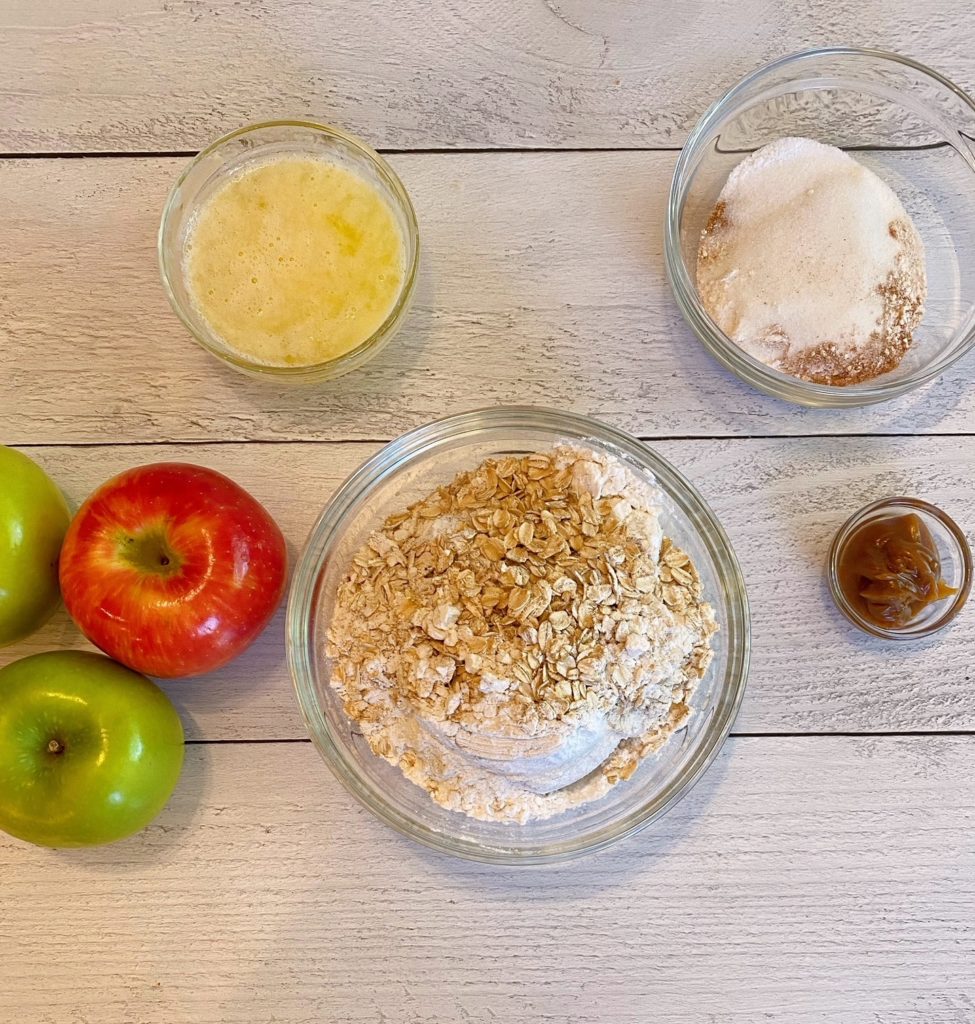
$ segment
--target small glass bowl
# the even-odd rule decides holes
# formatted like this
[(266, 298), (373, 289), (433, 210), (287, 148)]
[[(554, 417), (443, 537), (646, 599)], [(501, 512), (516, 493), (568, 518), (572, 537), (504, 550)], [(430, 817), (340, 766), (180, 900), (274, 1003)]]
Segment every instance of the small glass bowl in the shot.
[[(419, 233), (414, 209), (404, 186), (390, 165), (364, 142), (336, 128), (310, 121), (278, 120), (246, 126), (220, 138), (198, 154), (180, 175), (165, 204), (158, 236), (158, 255), (164, 289), (173, 309), (200, 345), (218, 358), (248, 375), (279, 381), (310, 382), (334, 378), (360, 367), (384, 348), (398, 331), (412, 299), (419, 259)], [(345, 166), (370, 183), (384, 197), (399, 223), (405, 246), (404, 277), (400, 292), (387, 318), (373, 334), (349, 352), (322, 363), (303, 366), (269, 366), (252, 360), (231, 348), (209, 328), (197, 310), (187, 289), (183, 257), (187, 233), (198, 211), (218, 187), (247, 164), (276, 153), (320, 156)]]
[[(360, 467), (339, 489), (315, 525), (296, 568), (289, 601), (287, 621), (288, 657), (299, 704), (314, 744), (336, 776), (357, 799), (393, 828), (435, 849), (469, 859), (510, 864), (534, 864), (560, 860), (601, 848), (643, 827), (674, 804), (711, 764), (729, 731), (743, 695), (749, 658), (749, 614), (742, 575), (728, 539), (708, 507), (689, 483), (655, 452), (625, 433), (586, 417), (544, 410), (510, 407), (463, 413), (416, 429), (391, 442)], [(549, 449), (559, 442), (573, 442), (618, 456), (660, 492), (664, 532), (688, 551), (700, 572), (707, 600), (713, 604), (721, 630), (713, 640), (715, 659), (692, 699), (694, 712), (685, 728), (674, 735), (657, 754), (646, 758), (633, 776), (593, 803), (547, 820), (516, 824), (479, 821), (441, 807), (397, 769), (375, 754), (345, 714), (338, 696), (329, 683), (330, 666), (322, 650), (337, 589), (352, 557), (384, 519), (489, 457)]]
[[(975, 102), (943, 76), (911, 60), (885, 52), (851, 48), (808, 50), (776, 61), (743, 78), (707, 111), (685, 144), (674, 172), (667, 214), (665, 252), (668, 277), (682, 313), (705, 346), (721, 364), (760, 391), (807, 406), (848, 407), (870, 404), (900, 396), (937, 377), (975, 345), (975, 264), (970, 249), (975, 226)], [(748, 154), (775, 139), (800, 135), (856, 152), (855, 158), (873, 171), (895, 191), (913, 220), (925, 244), (928, 286), (924, 320), (914, 333), (914, 343), (896, 370), (870, 381), (845, 387), (809, 383), (769, 367), (740, 349), (713, 321), (700, 302), (696, 286), (697, 252), (701, 234), (731, 170)]]
[[(922, 500), (908, 497), (891, 497), (876, 501), (862, 508), (847, 520), (835, 535), (828, 554), (827, 575), (831, 595), (838, 608), (855, 626), (876, 637), (895, 640), (910, 640), (925, 637), (943, 628), (957, 616), (968, 598), (972, 581), (972, 556), (968, 542), (958, 525), (942, 510)], [(864, 617), (857, 608), (848, 601), (840, 583), (839, 567), (848, 543), (860, 528), (876, 520), (911, 513), (918, 515), (935, 541), (941, 563), (942, 577), (948, 585), (956, 589), (956, 594), (923, 608), (919, 616), (904, 626), (896, 629), (887, 629)]]

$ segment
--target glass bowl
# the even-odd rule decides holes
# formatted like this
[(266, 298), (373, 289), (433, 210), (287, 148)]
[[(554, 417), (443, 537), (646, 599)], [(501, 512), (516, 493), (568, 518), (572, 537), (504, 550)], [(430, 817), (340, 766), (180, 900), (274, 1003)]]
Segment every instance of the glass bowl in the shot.
[[(667, 210), (665, 249), (667, 274), (678, 303), (691, 327), (718, 362), (747, 382), (776, 397), (811, 406), (849, 407), (875, 403), (907, 393), (941, 374), (975, 345), (975, 263), (969, 250), (975, 229), (975, 104), (963, 91), (935, 72), (909, 59), (876, 50), (833, 48), (798, 53), (762, 67), (738, 83), (707, 111), (689, 138), (677, 162)], [(897, 369), (874, 380), (845, 387), (809, 383), (769, 367), (746, 353), (717, 326), (701, 305), (696, 287), (696, 259), (700, 237), (729, 173), (748, 153), (785, 136), (803, 136), (856, 152), (855, 157), (894, 189), (918, 229), (926, 249), (928, 294), (923, 321), (914, 333), (914, 343)]]
[[(848, 620), (865, 632), (882, 639), (911, 640), (928, 636), (949, 624), (963, 608), (970, 593), (972, 578), (972, 554), (964, 534), (955, 522), (942, 510), (922, 500), (908, 497), (891, 497), (876, 501), (860, 509), (843, 524), (832, 541), (828, 555), (827, 575), (830, 592), (836, 605)], [(943, 580), (957, 591), (954, 595), (929, 605), (912, 621), (896, 629), (885, 628), (866, 618), (847, 598), (840, 583), (839, 567), (849, 541), (861, 527), (880, 519), (915, 513), (930, 532), (938, 550)]]
[[(474, 860), (518, 864), (554, 861), (601, 848), (643, 827), (675, 803), (711, 763), (729, 732), (743, 694), (749, 657), (749, 614), (742, 575), (728, 539), (709, 508), (689, 483), (653, 450), (619, 430), (585, 417), (538, 409), (513, 407), (464, 413), (415, 429), (384, 447), (343, 483), (313, 528), (297, 567), (290, 594), (287, 621), (288, 656), (298, 701), (313, 741), (332, 771), (351, 793), (388, 825), (435, 849)], [(701, 575), (707, 600), (713, 605), (721, 628), (713, 641), (715, 658), (691, 701), (694, 711), (686, 728), (672, 736), (657, 754), (647, 757), (630, 780), (616, 784), (604, 798), (556, 817), (524, 824), (482, 822), (437, 806), (425, 791), (406, 779), (400, 770), (374, 754), (344, 713), (339, 697), (329, 684), (329, 666), (322, 650), (336, 591), (352, 556), (385, 518), (489, 457), (543, 450), (566, 440), (611, 453), (626, 461), (632, 470), (654, 484), (660, 494), (664, 532), (691, 555)]]
[[(180, 175), (165, 204), (158, 236), (158, 255), (164, 289), (173, 309), (199, 344), (218, 358), (248, 375), (279, 381), (308, 382), (332, 379), (363, 365), (385, 347), (398, 331), (412, 299), (419, 259), (419, 233), (414, 209), (404, 186), (389, 164), (364, 142), (336, 128), (310, 121), (280, 120), (246, 126), (220, 138), (198, 154)], [(383, 196), (400, 225), (405, 247), (404, 277), (399, 295), (387, 318), (372, 335), (344, 355), (318, 364), (298, 366), (270, 366), (255, 361), (229, 347), (202, 319), (188, 291), (183, 258), (187, 232), (200, 208), (217, 188), (248, 163), (282, 153), (295, 153), (322, 157), (344, 166), (366, 180)]]

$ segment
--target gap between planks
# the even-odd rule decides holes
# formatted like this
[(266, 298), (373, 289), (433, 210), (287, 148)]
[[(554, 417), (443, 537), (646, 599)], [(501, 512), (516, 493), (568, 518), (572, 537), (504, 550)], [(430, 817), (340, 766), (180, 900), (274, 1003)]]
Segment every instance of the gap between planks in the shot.
[[(460, 147), (382, 148), (377, 151), (383, 155), (454, 155), (527, 154), (648, 153), (680, 153), (684, 146), (599, 146), (583, 147), (524, 146), (520, 147)], [(75, 152), (59, 151), (20, 153), (16, 152), (0, 153), (0, 160), (101, 159), (140, 159), (173, 158), (190, 159), (197, 155), (198, 150), (143, 151), (89, 151)], [(948, 148), (951, 143), (939, 142), (913, 146), (843, 146), (845, 152), (912, 152)], [(718, 152), (727, 155), (752, 153), (754, 149), (719, 149)]]
[[(291, 444), (314, 445), (338, 445), (353, 444), (370, 445), (391, 443), (395, 438), (299, 438), (180, 439), (121, 441), (88, 441), (44, 442), (16, 441), (5, 442), (8, 446), (33, 449), (76, 448), (160, 447), (167, 446), (198, 447), (240, 445), (276, 445)], [(633, 435), (641, 443), (669, 442), (777, 440), (790, 441), (794, 440), (863, 439), (886, 438), (890, 439), (939, 438), (961, 439), (975, 437), (973, 432), (960, 433), (946, 432), (918, 434), (899, 432), (871, 432), (863, 434), (838, 433), (834, 434), (731, 434), (697, 435), (693, 434)]]
[[(727, 738), (732, 739), (804, 739), (869, 738), (912, 738), (975, 737), (975, 730), (903, 730), (881, 731), (830, 731), (800, 732), (736, 731), (732, 729)], [(307, 744), (312, 742), (309, 737), (285, 737), (281, 738), (231, 738), (213, 739), (194, 738), (183, 741), (188, 746), (295, 744)]]

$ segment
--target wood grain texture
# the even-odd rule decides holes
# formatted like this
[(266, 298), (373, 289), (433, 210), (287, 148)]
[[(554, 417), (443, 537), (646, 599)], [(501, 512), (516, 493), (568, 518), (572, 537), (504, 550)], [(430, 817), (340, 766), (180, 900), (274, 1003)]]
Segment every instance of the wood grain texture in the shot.
[[(846, 412), (803, 411), (762, 396), (717, 367), (684, 324), (664, 279), (662, 219), (675, 156), (662, 151), (394, 155), (419, 212), (425, 253), (415, 305), (398, 340), (371, 366), (332, 385), (287, 391), (242, 378), (198, 350), (165, 304), (154, 249), (158, 215), (183, 159), (1, 159), (0, 443), (24, 444), (76, 503), (114, 472), (157, 459), (186, 459), (227, 472), (263, 501), (285, 530), (293, 559), (333, 489), (386, 438), (448, 412), (517, 401), (589, 413), (660, 442), (655, 447), (698, 485), (727, 529), (743, 566), (753, 609), (753, 668), (737, 731), (697, 789), (651, 829), (600, 855), (563, 867), (518, 873), (451, 861), (399, 838), (354, 803), (317, 757), (304, 737), (286, 668), (282, 613), (242, 659), (206, 679), (166, 684), (194, 741), (173, 802), (145, 832), (117, 846), (85, 851), (44, 852), (0, 835), (0, 1024), (644, 1024), (974, 1024), (975, 1010), (975, 735), (937, 735), (975, 728), (970, 606), (951, 629), (921, 644), (888, 646), (855, 633), (831, 606), (821, 573), (828, 540), (849, 512), (884, 493), (910, 492), (943, 505), (975, 540), (975, 362), (971, 358), (919, 393), (884, 406)], [(676, 149), (705, 108), (734, 81), (763, 62), (806, 46), (848, 43), (889, 48), (928, 62), (969, 90), (973, 85), (971, 4), (834, 0), (652, 4), (638, 0), (286, 0), (82, 0), (62, 5), (10, 0), (0, 5), (0, 153), (184, 153), (249, 120), (295, 115), (335, 121), (388, 149)], [(0, 665), (37, 650), (86, 646), (63, 610), (28, 642), (0, 651)], [(924, 731), (923, 737), (802, 735), (802, 733)]]
[[(660, 442), (653, 446), (698, 486), (726, 528), (743, 568), (753, 616), (753, 659), (750, 679), (736, 731), (764, 733), (975, 729), (975, 687), (970, 654), (975, 605), (966, 607), (951, 628), (923, 642), (889, 644), (860, 634), (833, 608), (823, 577), (824, 558), (833, 533), (852, 512), (872, 499), (895, 493), (917, 494), (946, 508), (975, 541), (975, 500), (970, 481), (975, 439), (877, 438)], [(313, 523), (338, 484), (378, 447), (365, 444), (275, 444), (24, 449), (49, 471), (76, 503), (107, 478), (127, 467), (162, 459), (195, 462), (229, 474), (263, 502), (282, 526), (294, 561)], [(185, 719), (189, 736), (200, 739), (284, 739), (304, 736), (285, 664), (283, 612), (258, 642), (235, 663), (200, 680), (165, 683)], [(31, 652), (85, 644), (62, 609), (48, 625), (26, 641), (0, 651), (0, 665)]]
[(0, 8), (0, 105), (0, 152), (180, 151), (198, 149), (220, 133), (268, 117), (309, 116), (344, 125), (382, 147), (405, 149), (443, 147), (678, 147), (703, 111), (741, 76), (770, 60), (809, 46), (852, 44), (893, 50), (929, 63), (965, 87), (974, 85), (970, 56), (973, 36), (968, 2), (957, 0), (934, 4), (835, 0), (788, 0), (771, 8), (759, 0), (653, 4), (630, 0), (595, 3), (585, 0), (447, 0), (432, 5), (421, 0), (208, 0), (81, 0), (61, 5), (9, 0)]
[(352, 802), (307, 743), (189, 747), (185, 774), (170, 805), (143, 834), (116, 846), (86, 851), (45, 852), (0, 836), (5, 911), (0, 919), (2, 1024), (470, 1024), (700, 1024), (864, 1024), (970, 1024), (975, 1006), (975, 737), (831, 739), (827, 738), (732, 739), (694, 792), (648, 830), (600, 854), (564, 866), (516, 871), (454, 861), (402, 839)]
[[(394, 160), (417, 204), (425, 250), (415, 304), (400, 335), (375, 361), (356, 373), (322, 386), (287, 388), (243, 377), (200, 350), (170, 310), (160, 285), (154, 248), (157, 223), (168, 190), (184, 162), (173, 158), (0, 161), (0, 190), (8, 199), (8, 214), (0, 222), (0, 247), (18, 258), (5, 266), (0, 291), (0, 442), (25, 444), (106, 441), (209, 440), (384, 439), (443, 414), (498, 403), (534, 404), (594, 414), (643, 436), (675, 436), (975, 432), (975, 359), (963, 360), (936, 382), (904, 398), (863, 410), (807, 410), (768, 398), (726, 372), (710, 357), (685, 324), (666, 284), (662, 254), (664, 210), (674, 157), (664, 153), (404, 155)], [(902, 161), (927, 159), (924, 153), (901, 155)]]

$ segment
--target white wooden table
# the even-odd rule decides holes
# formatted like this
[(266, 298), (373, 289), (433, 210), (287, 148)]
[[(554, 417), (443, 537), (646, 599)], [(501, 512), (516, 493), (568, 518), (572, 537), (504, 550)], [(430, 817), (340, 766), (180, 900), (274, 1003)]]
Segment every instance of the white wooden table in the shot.
[[(210, 678), (166, 685), (187, 723), (187, 770), (167, 811), (142, 834), (115, 847), (48, 852), (0, 836), (0, 1023), (5, 1024), (593, 1024), (769, 1022), (776, 1024), (972, 1024), (975, 1001), (975, 605), (948, 632), (920, 645), (889, 647), (855, 634), (831, 607), (821, 576), (829, 536), (852, 509), (887, 492), (916, 492), (975, 528), (975, 358), (914, 396), (867, 410), (812, 412), (767, 399), (719, 369), (683, 324), (663, 278), (663, 207), (676, 152), (696, 118), (720, 91), (761, 62), (811, 44), (854, 43), (903, 51), (975, 87), (969, 2), (548, 0), (0, 0), (0, 442), (21, 446), (51, 472), (75, 502), (121, 468), (163, 458), (186, 459), (226, 471), (266, 503), (288, 535), (293, 556), (337, 483), (384, 440), (443, 413), (499, 402), (533, 403), (591, 413), (645, 437), (698, 484), (727, 528), (743, 564), (754, 612), (754, 668), (734, 735), (696, 790), (658, 824), (602, 854), (563, 867), (515, 872), (453, 861), (402, 840), (351, 801), (304, 738), (286, 670), (281, 616), (241, 660)], [(416, 202), (425, 248), (416, 304), (398, 341), (362, 372), (314, 390), (282, 390), (235, 375), (197, 348), (168, 309), (158, 279), (153, 240), (165, 193), (190, 154), (218, 134), (251, 120), (303, 114), (344, 125), (388, 151)], [(63, 611), (35, 638), (0, 652), (0, 664), (38, 650), (86, 645)]]

